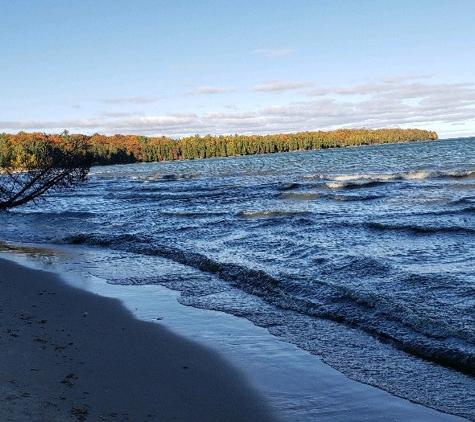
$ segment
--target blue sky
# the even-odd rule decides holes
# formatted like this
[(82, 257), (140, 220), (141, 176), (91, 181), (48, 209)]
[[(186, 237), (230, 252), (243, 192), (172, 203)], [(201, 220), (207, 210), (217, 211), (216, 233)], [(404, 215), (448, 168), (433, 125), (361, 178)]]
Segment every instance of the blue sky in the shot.
[(196, 134), (257, 134), (348, 128), (413, 127), (438, 131), (440, 137), (475, 136), (475, 0), (469, 0), (238, 0), (0, 0), (0, 132), (36, 131), (57, 133), (65, 129), (75, 133), (132, 134), (179, 137)]

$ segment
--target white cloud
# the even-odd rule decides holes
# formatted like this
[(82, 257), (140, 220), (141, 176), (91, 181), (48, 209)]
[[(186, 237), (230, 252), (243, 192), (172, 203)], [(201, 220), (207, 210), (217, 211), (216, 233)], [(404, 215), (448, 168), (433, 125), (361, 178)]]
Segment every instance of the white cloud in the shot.
[(0, 131), (36, 131), (58, 132), (67, 129), (75, 132), (90, 133), (97, 132), (107, 134), (122, 133), (180, 137), (197, 133), (228, 134), (232, 133), (255, 134), (312, 130), (330, 130), (340, 128), (416, 127), (438, 131), (441, 137), (451, 137), (461, 135), (475, 135), (475, 83), (438, 84), (407, 77), (389, 83), (381, 79), (371, 83), (353, 86), (315, 89), (311, 90), (309, 83), (297, 82), (274, 82), (266, 86), (277, 91), (308, 88), (309, 97), (296, 96), (294, 101), (278, 105), (255, 106), (236, 104), (209, 109), (202, 113), (172, 113), (163, 115), (131, 113), (126, 111), (113, 113), (105, 112), (92, 118), (52, 121), (0, 121)]
[(234, 92), (234, 88), (232, 87), (222, 87), (202, 86), (204, 87), (199, 87), (192, 91), (186, 93), (186, 95), (206, 95), (223, 94), (227, 93)]
[(251, 54), (263, 55), (270, 58), (274, 58), (286, 56), (296, 52), (296, 50), (291, 48), (273, 49), (268, 49), (260, 48), (251, 52)]
[(418, 75), (416, 76), (410, 76), (390, 77), (385, 77), (379, 78), (380, 81), (386, 83), (390, 84), (391, 83), (399, 83), (404, 82), (410, 80), (429, 79), (433, 77), (433, 75)]
[(150, 103), (154, 102), (158, 100), (158, 97), (154, 96), (149, 96), (151, 97), (130, 97), (116, 98), (104, 99), (103, 102), (115, 104), (139, 104)]
[(139, 116), (144, 115), (144, 112), (110, 112), (104, 111), (106, 112), (101, 112), (100, 115), (107, 118), (123, 118), (135, 116)]
[(281, 81), (273, 81), (268, 83), (260, 85), (253, 86), (253, 91), (260, 92), (274, 92), (279, 93), (284, 91), (291, 90), (299, 89), (308, 87), (312, 85), (312, 83), (308, 82)]
[[(307, 94), (311, 96), (349, 96), (353, 95), (364, 96), (368, 96), (373, 98), (382, 97), (398, 100), (420, 98), (442, 99), (447, 100), (451, 98), (458, 100), (464, 99), (470, 101), (474, 101), (475, 84), (471, 83), (443, 84), (430, 84), (418, 82), (405, 83), (402, 77), (398, 83), (395, 78), (389, 84), (382, 79), (378, 82), (352, 86), (329, 88), (318, 88), (308, 91)], [(404, 80), (408, 80), (407, 76)]]

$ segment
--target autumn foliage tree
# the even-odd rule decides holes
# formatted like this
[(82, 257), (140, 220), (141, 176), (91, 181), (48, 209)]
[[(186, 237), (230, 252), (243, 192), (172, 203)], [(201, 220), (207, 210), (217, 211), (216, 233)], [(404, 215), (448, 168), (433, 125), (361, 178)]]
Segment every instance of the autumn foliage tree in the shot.
[(176, 139), (119, 134), (111, 136), (96, 134), (89, 136), (77, 134), (70, 135), (66, 130), (61, 135), (37, 133), (0, 134), (0, 209), (11, 208), (31, 201), (35, 201), (51, 189), (69, 188), (85, 180), (91, 165), (95, 164), (104, 165), (143, 162), (200, 159), (323, 149), (376, 144), (417, 141), (437, 139), (437, 133), (428, 131), (415, 129), (344, 129), (327, 132), (321, 131), (263, 135), (238, 135), (202, 136), (198, 135)]
[[(103, 165), (145, 162), (187, 160), (312, 150), (342, 147), (407, 142), (437, 139), (437, 133), (418, 129), (343, 129), (332, 131), (322, 131), (259, 135), (197, 135), (177, 139), (118, 134), (111, 136), (96, 134), (91, 136), (81, 135), (71, 135), (66, 132), (60, 135), (49, 135), (37, 133), (0, 134), (0, 166), (2, 170), (0, 186), (0, 209), (26, 202), (37, 197), (33, 186), (39, 186), (53, 177), (38, 193), (42, 194), (54, 186), (61, 187), (71, 186), (84, 179), (90, 164)], [(24, 184), (30, 187), (12, 196), (8, 195)]]
[(0, 210), (19, 206), (31, 201), (35, 202), (47, 192), (51, 190), (69, 188), (83, 182), (86, 178), (92, 162), (92, 156), (89, 151), (88, 137), (81, 135), (70, 135), (66, 131), (59, 135), (48, 135), (39, 133), (29, 134), (21, 132), (15, 136), (0, 134)]
[(117, 135), (109, 136), (94, 134), (89, 140), (94, 158), (94, 163), (103, 165), (110, 164), (122, 164), (140, 162), (186, 160), (238, 156), (331, 148), (401, 142), (406, 142), (437, 139), (437, 133), (416, 129), (343, 129), (332, 131), (300, 132), (296, 133), (259, 135), (223, 135), (217, 136), (207, 135), (203, 136), (197, 135), (176, 139), (164, 137), (149, 137), (133, 135)]

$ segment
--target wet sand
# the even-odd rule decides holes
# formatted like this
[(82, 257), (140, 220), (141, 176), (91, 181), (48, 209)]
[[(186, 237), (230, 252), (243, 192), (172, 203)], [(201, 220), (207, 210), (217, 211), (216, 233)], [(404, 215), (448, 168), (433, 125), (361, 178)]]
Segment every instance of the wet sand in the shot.
[(231, 315), (185, 307), (176, 301), (176, 293), (160, 286), (111, 286), (92, 283), (63, 274), (69, 282), (43, 270), (27, 268), (0, 257), (0, 421), (64, 421), (71, 420), (156, 421), (319, 421), (338, 422), (355, 421), (444, 422), (466, 420), (435, 411), (394, 396), (376, 388), (353, 381), (323, 363), (316, 357), (276, 338), (248, 321)]
[(174, 334), (157, 324), (137, 320), (118, 300), (107, 298), (69, 286), (51, 273), (26, 268), (0, 258), (0, 421), (125, 420), (138, 421), (269, 421), (277, 419), (274, 410), (240, 373), (213, 351)]

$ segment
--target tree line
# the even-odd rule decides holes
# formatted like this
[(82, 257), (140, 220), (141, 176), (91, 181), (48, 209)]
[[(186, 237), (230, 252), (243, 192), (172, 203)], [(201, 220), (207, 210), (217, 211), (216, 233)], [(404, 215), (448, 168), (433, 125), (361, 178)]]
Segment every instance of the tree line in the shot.
[(0, 168), (10, 168), (23, 169), (26, 165), (30, 167), (45, 154), (48, 149), (61, 150), (67, 149), (69, 145), (81, 145), (93, 164), (100, 165), (179, 160), (186, 160), (274, 153), (390, 143), (396, 143), (438, 139), (437, 133), (418, 129), (342, 129), (333, 131), (322, 131), (264, 135), (239, 135), (201, 136), (197, 135), (178, 139), (163, 137), (150, 137), (135, 135), (120, 135), (106, 136), (97, 133), (91, 136), (79, 134), (70, 134), (66, 131), (61, 134), (30, 133), (20, 132), (16, 134), (0, 133)]
[(79, 134), (70, 134), (66, 131), (60, 134), (30, 133), (20, 132), (16, 134), (0, 133), (0, 211), (19, 206), (31, 201), (35, 202), (50, 190), (70, 188), (86, 180), (91, 165), (98, 164), (102, 165), (173, 160), (198, 159), (237, 156), (365, 145), (437, 139), (437, 133), (415, 129), (382, 129), (378, 130), (358, 129), (348, 129), (329, 132), (303, 132), (290, 134), (260, 135), (201, 136), (197, 135), (176, 140), (164, 137), (148, 137), (133, 135), (121, 135), (107, 136), (96, 134), (90, 136)]

